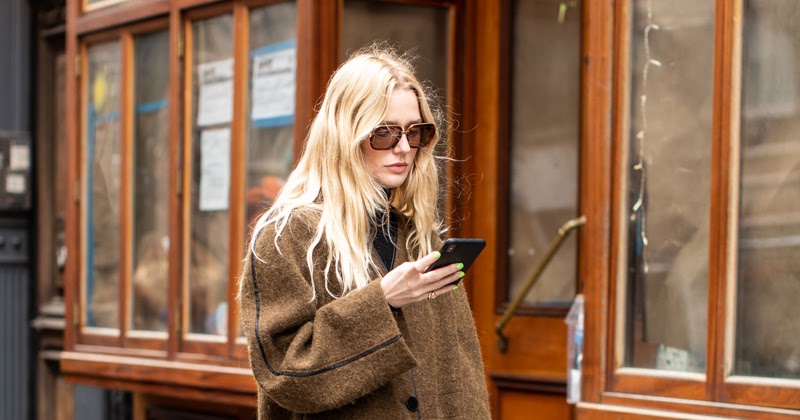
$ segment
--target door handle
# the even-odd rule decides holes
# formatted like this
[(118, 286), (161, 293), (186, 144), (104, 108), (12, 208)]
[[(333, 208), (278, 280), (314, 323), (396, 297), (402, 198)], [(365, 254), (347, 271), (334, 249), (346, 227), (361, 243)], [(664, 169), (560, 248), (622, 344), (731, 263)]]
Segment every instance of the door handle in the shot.
[(505, 311), (501, 319), (496, 325), (496, 332), (498, 336), (497, 345), (501, 353), (505, 353), (508, 348), (508, 338), (503, 334), (503, 330), (513, 314), (534, 285), (538, 280), (541, 274), (550, 262), (565, 240), (571, 232), (586, 223), (586, 216), (583, 215), (572, 219), (563, 224), (552, 241), (548, 250), (544, 257), (538, 264), (530, 275), (525, 285), (513, 300), (511, 304)]

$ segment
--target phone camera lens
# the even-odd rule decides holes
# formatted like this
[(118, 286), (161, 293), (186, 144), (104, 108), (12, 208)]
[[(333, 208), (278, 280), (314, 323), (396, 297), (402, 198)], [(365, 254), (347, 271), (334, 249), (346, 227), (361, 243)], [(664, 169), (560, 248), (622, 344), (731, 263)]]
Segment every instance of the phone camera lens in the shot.
[(456, 245), (450, 245), (447, 249), (446, 251), (448, 252), (452, 252), (455, 249)]

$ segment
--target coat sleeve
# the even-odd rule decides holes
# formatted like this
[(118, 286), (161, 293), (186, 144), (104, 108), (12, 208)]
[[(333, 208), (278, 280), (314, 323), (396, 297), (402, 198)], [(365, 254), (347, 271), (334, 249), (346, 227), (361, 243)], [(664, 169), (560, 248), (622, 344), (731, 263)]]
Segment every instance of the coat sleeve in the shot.
[[(241, 289), (242, 327), (248, 340), (250, 362), (257, 382), (267, 395), (278, 404), (296, 413), (310, 413), (331, 410), (352, 402), (387, 383), (394, 377), (416, 366), (416, 362), (399, 329), (378, 281), (319, 307), (312, 300), (311, 277), (306, 262), (306, 250), (312, 234), (307, 228), (298, 230), (290, 224), (281, 235), (276, 249), (274, 226), (268, 226), (260, 233), (256, 248), (258, 259), (250, 252), (244, 263)], [(318, 300), (326, 293), (322, 280), (322, 270), (315, 270)], [(324, 258), (324, 254), (315, 254), (315, 259)], [(295, 242), (293, 238), (304, 238)]]

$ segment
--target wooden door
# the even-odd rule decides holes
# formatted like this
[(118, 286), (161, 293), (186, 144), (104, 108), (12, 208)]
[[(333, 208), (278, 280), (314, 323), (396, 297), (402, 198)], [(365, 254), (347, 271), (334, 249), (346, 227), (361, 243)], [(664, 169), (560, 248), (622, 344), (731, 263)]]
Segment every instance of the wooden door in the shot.
[(467, 56), (468, 70), (466, 76), (467, 98), (472, 98), (465, 114), (468, 131), (464, 149), (468, 164), (467, 173), (475, 174), (464, 226), (464, 236), (486, 237), (487, 248), (468, 274), (466, 283), (470, 289), (485, 362), (495, 419), (566, 419), (571, 417), (571, 407), (566, 403), (567, 329), (564, 319), (576, 294), (580, 289), (579, 272), (581, 227), (565, 240), (503, 331), (508, 338), (508, 348), (501, 349), (495, 327), (514, 297), (521, 292), (538, 264), (542, 261), (560, 227), (570, 220), (581, 216), (584, 141), (582, 88), (584, 75), (581, 57), (584, 43), (584, 2), (506, 0), (477, 3), (468, 15), (473, 20), (475, 31), (467, 41), (474, 53)]

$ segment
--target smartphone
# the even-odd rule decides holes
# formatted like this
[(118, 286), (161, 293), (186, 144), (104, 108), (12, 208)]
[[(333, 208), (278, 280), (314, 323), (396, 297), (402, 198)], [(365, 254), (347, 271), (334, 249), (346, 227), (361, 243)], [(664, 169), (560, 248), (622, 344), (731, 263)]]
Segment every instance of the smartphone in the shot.
[[(467, 270), (485, 247), (486, 241), (480, 238), (450, 238), (445, 241), (440, 250), (441, 256), (438, 260), (433, 263), (425, 270), (426, 272), (449, 265), (457, 263), (463, 263), (464, 265), (462, 272), (466, 272)], [(459, 279), (450, 284), (456, 284), (461, 280)]]

